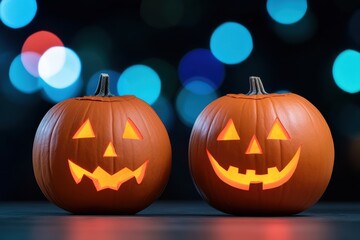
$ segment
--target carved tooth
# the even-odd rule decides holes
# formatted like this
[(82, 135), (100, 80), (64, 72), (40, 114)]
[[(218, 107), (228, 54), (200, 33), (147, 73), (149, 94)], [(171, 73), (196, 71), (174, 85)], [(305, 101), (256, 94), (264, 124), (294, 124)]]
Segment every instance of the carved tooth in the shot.
[(230, 174), (238, 174), (239, 169), (236, 167), (230, 165), (227, 172)]
[(277, 176), (275, 175), (279, 174), (279, 172), (277, 168), (278, 167), (270, 167), (272, 168), (268, 168), (268, 174), (272, 176)]
[(252, 177), (256, 175), (256, 174), (255, 170), (249, 169), (247, 169), (246, 174), (247, 177)]

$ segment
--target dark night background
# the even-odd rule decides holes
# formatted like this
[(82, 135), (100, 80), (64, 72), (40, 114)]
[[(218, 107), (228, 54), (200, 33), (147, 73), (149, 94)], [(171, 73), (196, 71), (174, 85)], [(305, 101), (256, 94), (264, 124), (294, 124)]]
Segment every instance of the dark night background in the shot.
[[(201, 48), (209, 48), (209, 39), (214, 29), (224, 22), (231, 21), (240, 23), (248, 28), (252, 35), (254, 48), (249, 57), (239, 64), (225, 65), (225, 80), (217, 91), (219, 97), (227, 93), (248, 92), (248, 76), (253, 75), (260, 76), (268, 92), (273, 92), (285, 89), (303, 96), (311, 102), (320, 110), (327, 121), (332, 132), (335, 146), (335, 162), (332, 179), (321, 201), (359, 201), (360, 195), (357, 191), (360, 185), (360, 98), (359, 93), (350, 94), (343, 91), (335, 84), (332, 74), (332, 66), (337, 55), (346, 49), (360, 50), (360, 21), (355, 30), (349, 26), (355, 13), (360, 10), (360, 2), (335, 0), (323, 1), (309, 0), (306, 16), (312, 20), (308, 23), (299, 23), (291, 25), (281, 25), (272, 20), (266, 10), (266, 1), (224, 0), (183, 0), (183, 17), (175, 24), (162, 27), (152, 27), (145, 22), (140, 13), (142, 0), (118, 1), (52, 0), (54, 1), (38, 1), (38, 11), (31, 24), (19, 29), (12, 29), (0, 23), (0, 165), (0, 200), (13, 201), (46, 200), (35, 182), (32, 167), (32, 143), (38, 125), (45, 114), (55, 103), (48, 101), (42, 97), (41, 91), (30, 94), (21, 93), (12, 87), (9, 80), (9, 67), (13, 58), (21, 52), (22, 45), (27, 37), (36, 31), (45, 30), (56, 34), (65, 45), (76, 52), (82, 50), (82, 41), (87, 40), (93, 44), (106, 38), (110, 44), (100, 46), (106, 57), (106, 61), (92, 63), (90, 59), (82, 59), (82, 77), (85, 83), (94, 72), (103, 69), (114, 69), (121, 72), (128, 66), (139, 63), (146, 63), (146, 59), (158, 58), (165, 61), (176, 69), (183, 56), (192, 49)], [(188, 168), (187, 149), (191, 128), (182, 122), (175, 109), (176, 96), (182, 87), (175, 71), (171, 76), (172, 82), (164, 85), (163, 94), (172, 104), (174, 117), (173, 122), (168, 129), (173, 151), (172, 168), (170, 179), (161, 199), (178, 200), (200, 199), (190, 176)], [(106, 36), (99, 35), (93, 40), (79, 37), (79, 33), (88, 28), (100, 29)], [(85, 95), (85, 86), (82, 91), (79, 95)], [(304, 28), (311, 29), (303, 34)], [(165, 2), (157, 0), (154, 4)]]

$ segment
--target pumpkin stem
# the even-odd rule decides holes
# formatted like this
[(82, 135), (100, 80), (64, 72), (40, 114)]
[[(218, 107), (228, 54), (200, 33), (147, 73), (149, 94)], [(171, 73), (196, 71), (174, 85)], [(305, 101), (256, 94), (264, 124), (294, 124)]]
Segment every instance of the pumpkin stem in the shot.
[(250, 84), (250, 89), (247, 95), (255, 95), (268, 94), (265, 90), (264, 88), (261, 80), (260, 77), (254, 76), (250, 76), (249, 80)]
[(97, 88), (94, 94), (94, 96), (107, 97), (115, 96), (110, 92), (110, 84), (109, 75), (105, 73), (101, 73)]

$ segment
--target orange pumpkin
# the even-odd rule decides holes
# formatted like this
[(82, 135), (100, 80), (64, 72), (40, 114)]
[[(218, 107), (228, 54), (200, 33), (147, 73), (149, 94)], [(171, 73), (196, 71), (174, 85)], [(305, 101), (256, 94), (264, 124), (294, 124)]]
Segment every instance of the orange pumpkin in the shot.
[(205, 108), (198, 117), (192, 129), (189, 146), (189, 164), (193, 180), (201, 196), (212, 206), (227, 213), (236, 214), (268, 214), (277, 215), (298, 213), (308, 208), (318, 201), (324, 192), (329, 182), (332, 173), (334, 157), (334, 146), (330, 130), (325, 120), (319, 111), (308, 101), (302, 97), (293, 93), (275, 94), (267, 94), (259, 77), (250, 77), (251, 88), (249, 94), (229, 94), (214, 101)]
[(153, 109), (145, 102), (134, 96), (113, 96), (109, 91), (109, 82), (108, 75), (102, 73), (95, 96), (88, 96), (69, 99), (57, 104), (49, 110), (40, 123), (35, 136), (33, 147), (33, 168), (37, 183), (46, 197), (60, 207), (74, 213), (90, 213), (133, 214), (147, 207), (160, 195), (165, 187), (170, 173), (171, 163), (171, 146), (166, 129)]

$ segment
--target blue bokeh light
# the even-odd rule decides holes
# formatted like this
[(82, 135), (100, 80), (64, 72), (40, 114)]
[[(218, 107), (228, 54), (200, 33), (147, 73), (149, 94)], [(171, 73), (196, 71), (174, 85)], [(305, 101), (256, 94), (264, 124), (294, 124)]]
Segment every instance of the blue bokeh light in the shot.
[(314, 36), (317, 30), (318, 26), (318, 21), (316, 17), (311, 11), (307, 11), (304, 17), (300, 19), (300, 20), (293, 24), (274, 24), (273, 26), (275, 31), (280, 38), (286, 42), (292, 44), (296, 44), (305, 42), (311, 40)]
[(281, 24), (292, 24), (298, 22), (305, 14), (307, 10), (307, 0), (267, 0), (266, 7), (269, 14), (272, 19)]
[(203, 95), (196, 94), (192, 92), (185, 88), (183, 88), (179, 93), (177, 96), (176, 101), (176, 108), (178, 115), (180, 119), (186, 126), (191, 127), (202, 110), (211, 102), (218, 98), (218, 94), (216, 92), (212, 92), (208, 94), (201, 94)]
[(226, 22), (217, 27), (212, 34), (210, 41), (210, 47), (211, 51), (216, 58), (220, 61), (226, 64), (236, 64), (241, 62), (248, 58), (253, 48), (253, 42), (252, 37), (248, 29), (242, 25), (238, 23), (234, 22)]
[(359, 45), (360, 45), (360, 9), (357, 9), (352, 15), (349, 22), (348, 23), (348, 33), (350, 37), (353, 41)]
[(158, 74), (151, 68), (145, 65), (140, 64), (134, 65), (126, 69), (121, 75), (119, 79), (117, 87), (119, 95), (134, 95), (150, 104), (154, 103), (160, 95), (161, 89), (161, 81)]
[(214, 86), (213, 82), (203, 77), (192, 77), (194, 78), (190, 78), (185, 86), (185, 88), (192, 92), (196, 94), (208, 94), (215, 91), (217, 87), (218, 86)]
[(161, 95), (165, 96), (170, 98), (173, 97), (176, 92), (177, 88), (179, 84), (179, 81), (177, 69), (171, 64), (165, 60), (164, 59), (156, 58), (150, 58), (143, 60), (141, 63), (150, 67), (156, 71), (156, 72), (159, 76), (161, 80)]
[(60, 88), (62, 89), (55, 88), (43, 82), (42, 81), (43, 89), (43, 97), (48, 101), (53, 103), (57, 103), (70, 98), (79, 96), (80, 93), (83, 85), (82, 79), (78, 78), (74, 83), (65, 88)]
[(118, 95), (117, 85), (119, 77), (120, 77), (120, 73), (116, 71), (106, 69), (108, 70), (102, 70), (98, 71), (91, 76), (87, 84), (86, 89), (86, 95), (90, 96), (94, 94), (98, 85), (99, 80), (102, 73), (105, 73), (109, 75), (110, 85), (110, 92), (114, 95)]
[(25, 68), (22, 62), (21, 58), (21, 54), (19, 54), (12, 62), (10, 66), (9, 73), (9, 75), (10, 81), (15, 88), (20, 91), (27, 94), (33, 93), (41, 88), (41, 85), (39, 79), (28, 72)]
[(333, 65), (332, 71), (335, 82), (339, 88), (346, 92), (351, 93), (355, 93), (360, 91), (360, 53), (354, 50), (348, 49), (340, 53), (336, 58)]
[[(204, 49), (196, 49), (187, 53), (181, 60), (178, 67), (179, 77), (181, 81), (184, 86), (193, 81), (199, 82), (200, 81), (205, 82), (213, 88), (213, 89), (217, 89), (223, 82), (225, 74), (225, 69), (224, 64), (214, 57), (210, 50)], [(190, 86), (196, 86), (194, 84)], [(188, 89), (191, 90), (191, 87)]]
[(81, 63), (79, 58), (77, 54), (72, 50), (66, 47), (56, 46), (49, 49), (41, 56), (38, 67), (40, 77), (49, 85), (52, 87), (62, 89), (60, 88), (65, 88), (71, 85), (80, 77), (81, 69)]
[(24, 67), (28, 72), (28, 73), (37, 78), (39, 77), (38, 68), (38, 64), (39, 60), (41, 57), (41, 55), (35, 52), (23, 52), (21, 55), (21, 57), (22, 63)]
[[(10, 69), (11, 65), (15, 60), (17, 54), (9, 50), (1, 51), (0, 49), (0, 75), (4, 77), (0, 81), (0, 97), (2, 100), (4, 106), (10, 106), (12, 103), (16, 106), (29, 106), (35, 103), (35, 104), (41, 99), (38, 94), (33, 94), (25, 93), (14, 86), (10, 79)], [(21, 86), (24, 79), (17, 79)], [(7, 45), (2, 45), (0, 48), (5, 46)], [(31, 81), (35, 79), (30, 78)], [(5, 117), (9, 119), (9, 116)], [(25, 92), (29, 92), (28, 90)], [(17, 110), (19, 113), (18, 109)]]
[(27, 25), (32, 21), (36, 14), (37, 10), (37, 4), (36, 0), (2, 0), (0, 4), (0, 13), (1, 19), (5, 25), (11, 28), (17, 29), (23, 27)]
[(172, 105), (168, 99), (161, 95), (160, 95), (158, 99), (152, 104), (152, 107), (156, 112), (166, 127), (168, 131), (171, 129), (172, 129), (174, 122), (175, 118), (175, 114)]

